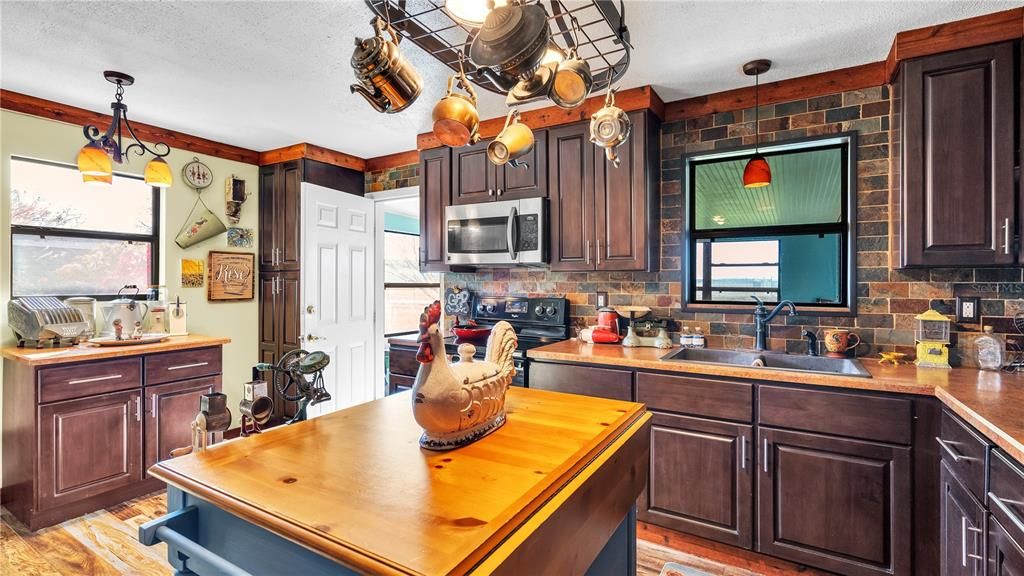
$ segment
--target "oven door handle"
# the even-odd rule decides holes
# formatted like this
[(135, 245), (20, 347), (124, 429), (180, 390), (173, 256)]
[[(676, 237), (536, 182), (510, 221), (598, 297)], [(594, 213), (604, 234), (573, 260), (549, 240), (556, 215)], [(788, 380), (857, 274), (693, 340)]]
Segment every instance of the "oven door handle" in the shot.
[(507, 236), (508, 250), (511, 261), (514, 263), (518, 260), (518, 251), (517, 247), (518, 241), (518, 211), (516, 206), (512, 206), (509, 213), (507, 227)]

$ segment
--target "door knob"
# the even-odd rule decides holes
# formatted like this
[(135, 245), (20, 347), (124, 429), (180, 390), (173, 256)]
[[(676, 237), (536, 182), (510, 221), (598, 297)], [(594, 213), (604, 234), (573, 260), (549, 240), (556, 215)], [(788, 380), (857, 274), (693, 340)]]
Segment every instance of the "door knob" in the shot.
[(312, 334), (308, 334), (305, 338), (307, 342), (311, 342), (319, 340), (320, 339), (316, 336)]
[(312, 305), (308, 305), (306, 308), (306, 313), (311, 315), (314, 314), (315, 310), (315, 307)]

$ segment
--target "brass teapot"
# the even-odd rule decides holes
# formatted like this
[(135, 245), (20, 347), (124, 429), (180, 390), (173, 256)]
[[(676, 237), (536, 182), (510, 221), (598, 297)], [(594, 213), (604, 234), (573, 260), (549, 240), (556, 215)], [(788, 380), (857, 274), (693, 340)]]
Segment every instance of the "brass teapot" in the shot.
[(605, 149), (607, 161), (611, 162), (617, 168), (620, 162), (615, 149), (629, 138), (631, 130), (631, 122), (626, 112), (614, 105), (614, 90), (609, 88), (606, 97), (605, 106), (596, 112), (590, 122), (590, 139), (592, 143)]
[[(479, 131), (479, 116), (477, 108), (477, 97), (475, 92), (464, 73), (461, 71), (449, 78), (447, 93), (435, 106), (432, 113), (433, 131), (436, 137), (444, 144), (450, 147), (461, 147), (478, 142), (480, 138)], [(457, 82), (467, 94), (453, 92)]]
[[(423, 83), (420, 75), (406, 60), (400, 52), (398, 36), (392, 27), (380, 18), (376, 18), (373, 23), (375, 35), (364, 40), (357, 37), (355, 41), (355, 49), (351, 58), (351, 65), (359, 83), (350, 86), (351, 93), (360, 93), (379, 113), (395, 113), (405, 109), (415, 101), (421, 92)], [(384, 39), (383, 30), (388, 32), (390, 39)]]

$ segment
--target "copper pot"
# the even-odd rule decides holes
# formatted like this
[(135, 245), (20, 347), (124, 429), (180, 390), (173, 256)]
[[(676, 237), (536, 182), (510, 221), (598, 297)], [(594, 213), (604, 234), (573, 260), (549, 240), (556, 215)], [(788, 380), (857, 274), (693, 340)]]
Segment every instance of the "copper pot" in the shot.
[(528, 126), (520, 122), (518, 109), (511, 109), (508, 114), (503, 129), (487, 147), (486, 153), (488, 158), (493, 164), (500, 165), (508, 163), (514, 166), (519, 166), (518, 159), (531, 152), (536, 142), (532, 131)]
[(581, 105), (589, 95), (593, 85), (593, 78), (591, 69), (587, 61), (579, 57), (576, 49), (574, 46), (570, 51), (568, 58), (559, 64), (555, 73), (549, 96), (556, 105), (565, 109), (572, 109)]
[(592, 143), (605, 149), (607, 160), (617, 167), (620, 159), (614, 149), (629, 139), (631, 128), (631, 122), (626, 112), (614, 105), (614, 90), (609, 88), (606, 97), (605, 106), (596, 112), (590, 122), (590, 139)]
[[(433, 132), (442, 143), (450, 147), (459, 147), (476, 143), (479, 139), (479, 119), (476, 94), (464, 73), (461, 72), (449, 78), (447, 93), (435, 106), (432, 113), (433, 127)], [(457, 82), (467, 94), (452, 92)]]
[[(406, 60), (400, 52), (399, 39), (393, 28), (381, 19), (377, 17), (374, 22), (375, 33), (373, 37), (365, 39), (356, 38), (355, 43), (356, 47), (351, 58), (351, 65), (359, 83), (350, 86), (351, 93), (360, 93), (379, 113), (394, 113), (405, 109), (415, 101), (421, 92), (423, 83), (419, 74)], [(385, 29), (388, 33), (390, 40), (384, 38), (383, 33)]]

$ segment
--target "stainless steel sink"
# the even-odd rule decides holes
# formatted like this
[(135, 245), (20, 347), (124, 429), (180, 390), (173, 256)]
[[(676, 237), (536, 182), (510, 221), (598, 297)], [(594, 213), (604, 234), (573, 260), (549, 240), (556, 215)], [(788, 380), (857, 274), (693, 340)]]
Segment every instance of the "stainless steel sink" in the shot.
[(747, 367), (752, 367), (767, 370), (829, 374), (867, 378), (871, 378), (870, 374), (857, 359), (823, 357), (769, 352), (759, 352), (752, 350), (728, 350), (718, 349), (684, 348), (662, 357), (662, 361), (689, 362)]

